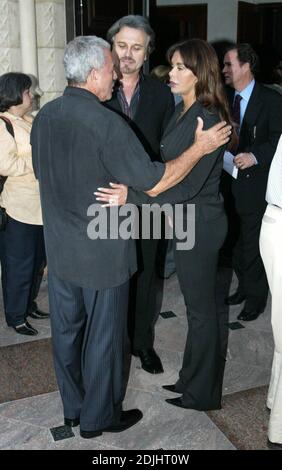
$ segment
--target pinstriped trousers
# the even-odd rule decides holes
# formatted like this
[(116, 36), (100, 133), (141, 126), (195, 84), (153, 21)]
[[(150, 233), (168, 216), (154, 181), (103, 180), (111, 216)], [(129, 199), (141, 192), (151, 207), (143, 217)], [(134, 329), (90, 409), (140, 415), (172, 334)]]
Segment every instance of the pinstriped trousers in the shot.
[(269, 204), (262, 221), (262, 226), (260, 236), (260, 249), (266, 272), (272, 297), (271, 314), (271, 321), (274, 339), (274, 353), (269, 390), (268, 389), (267, 405), (271, 410), (269, 423), (268, 436), (271, 442), (282, 444), (282, 246), (281, 242), (282, 238), (282, 208), (277, 207)]
[(126, 323), (128, 304), (128, 282), (114, 288), (99, 290), (82, 288), (61, 280), (49, 271), (48, 278), (49, 300), (55, 372), (63, 404), (64, 416), (71, 419), (80, 418), (81, 429), (88, 431), (102, 429), (112, 424), (120, 415), (125, 392), (123, 381), (123, 364), (126, 338), (127, 332)]

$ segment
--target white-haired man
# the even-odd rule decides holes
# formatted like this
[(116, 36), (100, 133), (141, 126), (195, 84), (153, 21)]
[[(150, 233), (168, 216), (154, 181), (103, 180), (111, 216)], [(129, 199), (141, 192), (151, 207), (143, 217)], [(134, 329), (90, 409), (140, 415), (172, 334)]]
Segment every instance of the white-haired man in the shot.
[[(80, 425), (80, 433), (83, 438), (93, 438), (105, 432), (120, 432), (136, 424), (143, 417), (139, 409), (123, 411), (122, 406), (125, 390), (123, 383), (123, 359), (127, 312), (129, 279), (136, 270), (136, 261), (134, 239), (102, 237), (94, 240), (88, 234), (89, 219), (88, 209), (95, 201), (93, 193), (97, 187), (113, 182), (121, 182), (144, 191), (160, 192), (170, 187), (186, 175), (201, 157), (227, 141), (228, 129), (221, 130), (222, 124), (205, 133), (199, 128), (195, 143), (177, 159), (165, 165), (158, 162), (152, 162), (126, 122), (101, 104), (111, 97), (115, 74), (110, 45), (100, 38), (89, 36), (76, 38), (67, 45), (64, 57), (64, 64), (68, 85), (63, 96), (45, 105), (35, 119), (31, 138), (34, 168), (40, 187), (48, 267), (48, 281), (55, 370), (64, 409), (65, 424), (72, 426)], [(116, 219), (115, 210), (103, 208), (105, 216)]]

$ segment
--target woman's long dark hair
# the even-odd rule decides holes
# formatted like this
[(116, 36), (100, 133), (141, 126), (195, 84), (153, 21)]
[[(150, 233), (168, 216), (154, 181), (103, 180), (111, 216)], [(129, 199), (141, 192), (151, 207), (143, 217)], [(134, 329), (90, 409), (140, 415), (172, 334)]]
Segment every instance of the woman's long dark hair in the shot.
[(213, 47), (205, 41), (200, 39), (190, 39), (174, 45), (170, 47), (167, 53), (167, 58), (170, 63), (174, 53), (177, 52), (181, 55), (184, 65), (194, 73), (198, 80), (195, 86), (196, 99), (206, 108), (211, 111), (216, 108), (221, 118), (231, 125), (231, 119), (228, 104), (222, 82), (219, 62), (215, 51)]
[(27, 75), (23, 73), (17, 72), (10, 72), (5, 74), (0, 77), (0, 112), (4, 112), (8, 110), (12, 106), (16, 106), (22, 104), (23, 100), (22, 96), (24, 91), (29, 89), (32, 83), (31, 78)]

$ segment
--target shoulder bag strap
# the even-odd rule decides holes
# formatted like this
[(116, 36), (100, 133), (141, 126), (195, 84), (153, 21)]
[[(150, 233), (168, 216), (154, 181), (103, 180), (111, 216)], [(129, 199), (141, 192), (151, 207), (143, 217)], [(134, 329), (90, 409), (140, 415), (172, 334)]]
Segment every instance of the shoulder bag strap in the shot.
[[(11, 134), (13, 138), (15, 137), (14, 132), (14, 130), (11, 122), (7, 117), (1, 116), (0, 115), (0, 119), (3, 120), (6, 126), (7, 131)], [(3, 190), (4, 186), (4, 185), (7, 179), (7, 176), (0, 176), (0, 195)]]

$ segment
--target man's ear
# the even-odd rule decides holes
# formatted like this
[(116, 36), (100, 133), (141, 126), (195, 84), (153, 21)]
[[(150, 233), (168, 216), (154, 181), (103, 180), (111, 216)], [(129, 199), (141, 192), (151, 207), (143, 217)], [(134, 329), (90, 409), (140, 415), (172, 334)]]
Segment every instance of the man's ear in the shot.
[(243, 68), (244, 73), (251, 72), (250, 64), (247, 62), (242, 65), (242, 70)]
[(97, 79), (97, 71), (94, 69), (92, 69), (88, 75), (87, 78), (86, 82), (91, 89), (92, 89), (93, 86), (95, 86)]
[(93, 68), (89, 74), (89, 79), (90, 77), (91, 81), (96, 81), (97, 79), (97, 71)]

